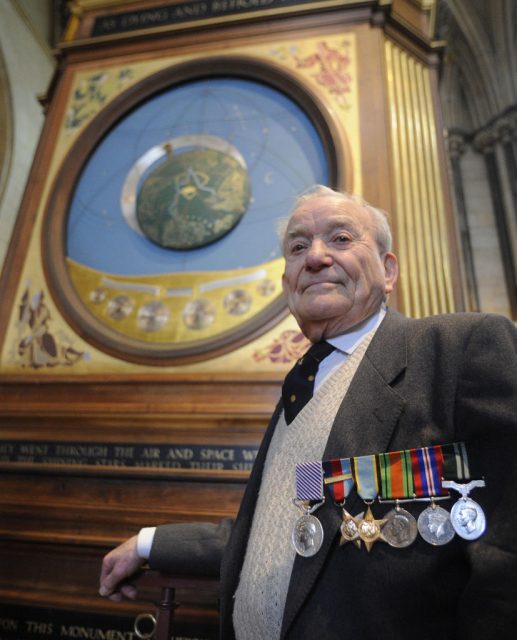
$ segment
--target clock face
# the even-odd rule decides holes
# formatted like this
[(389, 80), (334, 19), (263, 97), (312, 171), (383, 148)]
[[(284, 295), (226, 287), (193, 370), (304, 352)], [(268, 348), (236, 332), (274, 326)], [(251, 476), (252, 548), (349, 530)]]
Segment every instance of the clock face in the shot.
[[(332, 168), (328, 150), (319, 128), (301, 105), (278, 87), (262, 80), (229, 74), (195, 78), (165, 88), (139, 101), (108, 128), (80, 167), (58, 228), (64, 249), (60, 279), (68, 282), (62, 289), (75, 300), (65, 306), (91, 341), (125, 359), (166, 364), (204, 359), (236, 347), (279, 321), (286, 312), (281, 290), (282, 259), (276, 231), (278, 219), (287, 215), (297, 194), (316, 183), (330, 184)], [(52, 259), (46, 258), (53, 274)]]

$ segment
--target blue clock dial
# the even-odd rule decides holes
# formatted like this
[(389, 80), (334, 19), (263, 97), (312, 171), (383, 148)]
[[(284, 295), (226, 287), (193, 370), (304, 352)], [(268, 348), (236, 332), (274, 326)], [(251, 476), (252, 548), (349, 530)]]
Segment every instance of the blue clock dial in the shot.
[(109, 274), (129, 276), (248, 268), (274, 259), (280, 256), (275, 230), (276, 220), (287, 213), (296, 195), (314, 183), (328, 183), (329, 172), (324, 147), (312, 122), (303, 110), (286, 94), (261, 82), (232, 77), (192, 80), (169, 89), (144, 101), (121, 119), (104, 137), (90, 156), (81, 173), (70, 205), (66, 233), (66, 255), (80, 265)]
[(185, 62), (152, 75), (117, 96), (88, 124), (69, 153), (50, 196), (44, 224), (45, 271), (56, 301), (73, 326), (95, 345), (117, 357), (148, 364), (183, 364), (213, 358), (249, 342), (274, 326), (288, 314), (281, 283), (284, 266), (276, 231), (279, 219), (287, 216), (296, 196), (315, 183), (334, 184), (344, 172), (344, 149), (335, 142), (336, 128), (324, 105), (285, 71), (256, 59), (222, 57)]

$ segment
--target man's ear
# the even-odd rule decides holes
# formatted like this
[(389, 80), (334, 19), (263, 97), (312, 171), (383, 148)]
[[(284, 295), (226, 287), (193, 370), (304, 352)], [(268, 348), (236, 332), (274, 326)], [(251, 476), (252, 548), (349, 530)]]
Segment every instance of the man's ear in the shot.
[(388, 294), (392, 292), (394, 288), (398, 278), (399, 269), (398, 268), (398, 262), (397, 258), (394, 254), (390, 252), (386, 252), (383, 258), (385, 273), (385, 293)]

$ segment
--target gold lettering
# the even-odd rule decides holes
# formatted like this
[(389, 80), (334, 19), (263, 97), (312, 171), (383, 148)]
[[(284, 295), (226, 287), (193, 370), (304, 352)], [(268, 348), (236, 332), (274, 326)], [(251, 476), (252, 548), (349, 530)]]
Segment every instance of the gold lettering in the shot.
[(0, 453), (3, 454), (12, 454), (14, 451), (14, 445), (6, 443), (2, 444), (0, 444)]
[(200, 455), (202, 460), (216, 460), (233, 461), (235, 452), (234, 449), (210, 449), (206, 448), (201, 450)]
[(187, 4), (173, 8), (174, 17), (178, 18), (189, 17), (199, 17), (206, 14), (208, 8), (207, 4), (203, 2), (204, 3), (194, 3)]
[(242, 471), (249, 471), (253, 468), (253, 464), (249, 462), (236, 462), (232, 464), (232, 468), (233, 470)]
[(46, 455), (48, 452), (48, 445), (26, 444), (20, 444), (20, 453), (23, 455), (35, 456), (36, 455)]
[(142, 456), (144, 458), (148, 458), (159, 459), (160, 457), (160, 449), (155, 447), (146, 447), (143, 449)]
[(97, 458), (108, 457), (108, 446), (92, 445), (56, 445), (55, 450), (56, 455), (61, 456), (80, 457)]
[(101, 22), (101, 28), (104, 30), (108, 30), (116, 28), (116, 21), (112, 18), (103, 18)]
[(169, 460), (147, 460), (143, 461), (139, 461), (137, 465), (141, 467), (160, 468), (181, 468), (181, 462)]
[(160, 22), (167, 20), (168, 16), (168, 10), (156, 10), (151, 12), (151, 11), (139, 15), (139, 21), (141, 25), (145, 25)]
[(220, 462), (199, 462), (191, 461), (189, 464), (191, 469), (196, 469), (223, 470), (224, 468), (224, 463)]
[(243, 10), (263, 7), (273, 4), (277, 0), (213, 0), (212, 5), (211, 4), (213, 13), (222, 13), (235, 10)]
[(8, 618), (4, 618), (0, 617), (0, 629), (4, 631), (17, 631), (18, 629), (18, 621), (14, 619)]
[(41, 462), (47, 464), (75, 465), (84, 465), (88, 464), (88, 459), (84, 458), (67, 458), (51, 456), (41, 458)]
[(167, 458), (176, 459), (190, 460), (193, 458), (194, 454), (193, 450), (189, 448), (170, 448), (167, 454)]
[(45, 635), (51, 635), (53, 632), (53, 623), (30, 621), (32, 620), (26, 620), (25, 623), (28, 633), (32, 633), (36, 634), (40, 636)]
[(114, 449), (115, 453), (115, 457), (120, 458), (131, 458), (131, 460), (134, 456), (134, 447), (130, 446), (115, 446)]
[(121, 27), (124, 28), (128, 28), (132, 26), (137, 26), (139, 21), (138, 19), (138, 15), (134, 14), (131, 14), (127, 16), (123, 16), (121, 20)]
[(61, 625), (60, 632), (60, 636), (68, 638), (83, 640), (133, 640), (134, 634), (128, 631), (127, 632), (110, 629), (105, 630), (98, 628), (78, 626), (79, 625), (68, 625), (70, 626)]
[(148, 11), (145, 12), (132, 14), (124, 16), (121, 20), (121, 28), (127, 28), (141, 26), (143, 27), (166, 21), (169, 17), (169, 13), (167, 9), (160, 10)]

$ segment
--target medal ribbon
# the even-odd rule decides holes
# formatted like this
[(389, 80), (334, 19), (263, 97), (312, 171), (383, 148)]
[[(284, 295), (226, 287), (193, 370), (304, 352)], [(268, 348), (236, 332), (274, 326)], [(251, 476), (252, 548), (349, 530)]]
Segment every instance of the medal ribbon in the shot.
[(342, 504), (351, 491), (354, 484), (354, 480), (351, 468), (351, 463), (349, 458), (335, 459), (323, 462), (324, 483), (328, 486), (329, 490), (334, 501), (338, 504)]
[(442, 450), (444, 462), (443, 475), (444, 479), (460, 481), (464, 480), (469, 481), (471, 477), (466, 447), (464, 443), (460, 442), (446, 445), (442, 445)]
[(380, 480), (380, 494), (382, 499), (395, 499), (412, 498), (415, 492), (413, 478), (411, 459), (411, 454), (409, 450), (400, 451), (378, 454), (377, 459), (378, 459)]
[(470, 480), (470, 468), (465, 443), (459, 442), (365, 456), (299, 464), (296, 468), (296, 477), (297, 497), (301, 500), (323, 500), (323, 472), (330, 492), (336, 503), (342, 503), (351, 491), (355, 480), (358, 493), (363, 500), (373, 500), (380, 493), (382, 499), (398, 499), (447, 495), (447, 491), (442, 488), (442, 479), (459, 481)]
[(354, 457), (352, 460), (352, 469), (355, 479), (359, 496), (365, 501), (374, 500), (378, 494), (379, 489), (379, 485), (376, 461), (376, 455)]
[(413, 474), (414, 490), (416, 497), (428, 497), (442, 495), (446, 495), (448, 492), (442, 488), (441, 483), (443, 472), (444, 463), (441, 444), (435, 446), (409, 450)]
[(318, 461), (316, 462), (298, 463), (295, 470), (296, 478), (296, 498), (301, 501), (321, 501), (323, 498), (323, 478), (322, 463)]

